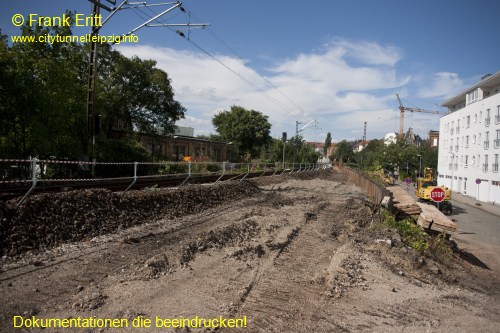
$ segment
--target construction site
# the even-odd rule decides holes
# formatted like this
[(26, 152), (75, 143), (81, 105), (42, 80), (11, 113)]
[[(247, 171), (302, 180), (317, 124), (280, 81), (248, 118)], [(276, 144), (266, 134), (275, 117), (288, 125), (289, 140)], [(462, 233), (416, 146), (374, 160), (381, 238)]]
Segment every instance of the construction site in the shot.
[(500, 283), (496, 266), (486, 269), (476, 262), (481, 253), (470, 253), (453, 240), (453, 231), (435, 231), (424, 238), (428, 246), (416, 247), (408, 242), (407, 235), (399, 233), (393, 226), (397, 222), (380, 203), (386, 195), (385, 204), (401, 212), (414, 204), (403, 203), (400, 195), (374, 185), (349, 169), (334, 169), (289, 173), (276, 177), (229, 181), (210, 186), (190, 185), (176, 191), (164, 189), (130, 191), (122, 196), (108, 190), (89, 189), (31, 195), (16, 209), (13, 201), (2, 204), (2, 254), (0, 272), (0, 332), (220, 332), (224, 331), (263, 332), (497, 332), (500, 315)]

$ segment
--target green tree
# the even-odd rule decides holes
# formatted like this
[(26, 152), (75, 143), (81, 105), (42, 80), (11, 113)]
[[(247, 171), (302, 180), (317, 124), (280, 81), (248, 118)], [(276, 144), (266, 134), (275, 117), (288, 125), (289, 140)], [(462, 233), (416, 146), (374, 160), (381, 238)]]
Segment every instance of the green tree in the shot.
[(331, 145), (332, 137), (331, 139), (331, 134), (329, 131), (327, 134), (323, 148), (323, 155), (326, 156), (328, 150)]
[(103, 116), (103, 124), (106, 136), (110, 136), (114, 123), (118, 120), (122, 121), (130, 132), (134, 130), (145, 133), (151, 133), (166, 134), (173, 133), (176, 121), (184, 117), (185, 109), (179, 102), (174, 99), (174, 95), (170, 80), (166, 72), (155, 67), (157, 62), (150, 60), (142, 60), (137, 57), (127, 58), (120, 53), (111, 49), (109, 45), (105, 44), (100, 47), (100, 60), (98, 68), (100, 78), (98, 87), (99, 97), (98, 101), (99, 111)]
[(237, 145), (239, 150), (242, 154), (246, 153), (250, 154), (253, 158), (258, 157), (262, 148), (271, 142), (271, 138), (270, 133), (271, 125), (268, 121), (268, 117), (260, 112), (253, 110), (247, 110), (242, 107), (233, 105), (230, 111), (221, 111), (212, 118), (212, 122), (217, 132), (224, 141), (232, 142)]
[(354, 153), (351, 144), (345, 140), (343, 140), (337, 144), (336, 150), (333, 154), (330, 159), (340, 161), (345, 163), (350, 161), (354, 156)]
[[(0, 53), (0, 76), (5, 84), (0, 87), (2, 102), (0, 108), (1, 127), (0, 134), (0, 150), (4, 156), (25, 158), (31, 155), (43, 158), (54, 156), (74, 158), (80, 154), (81, 139), (84, 129), (81, 125), (84, 116), (82, 109), (85, 93), (85, 85), (81, 80), (82, 74), (79, 70), (87, 61), (81, 45), (74, 43), (16, 43), (9, 47), (5, 42), (5, 37), (2, 38)], [(72, 35), (69, 27), (53, 27), (45, 28), (24, 26), (21, 33), (26, 36), (59, 35), (63, 36)]]
[[(88, 73), (88, 54), (89, 46), (71, 42), (45, 43), (15, 43), (9, 46), (7, 36), (0, 33), (0, 155), (5, 157), (24, 158), (31, 156), (42, 158), (54, 157), (58, 158), (79, 159), (85, 149), (86, 117), (85, 107)], [(130, 59), (111, 49), (109, 45), (99, 44), (96, 114), (102, 114), (104, 137), (111, 140), (113, 125), (118, 119), (124, 121), (128, 126), (130, 134), (135, 131), (150, 133), (168, 133), (173, 131), (175, 122), (184, 116), (185, 110), (175, 99), (168, 74), (156, 67), (156, 62), (149, 60), (142, 60), (136, 57)], [(35, 27), (25, 26), (21, 28), (23, 36), (59, 35), (68, 36), (72, 34), (71, 27)], [(98, 137), (96, 155), (102, 160), (112, 160), (113, 142), (108, 144)], [(139, 148), (127, 141), (135, 136), (129, 134), (119, 151), (131, 150), (124, 155), (133, 156), (143, 156)]]

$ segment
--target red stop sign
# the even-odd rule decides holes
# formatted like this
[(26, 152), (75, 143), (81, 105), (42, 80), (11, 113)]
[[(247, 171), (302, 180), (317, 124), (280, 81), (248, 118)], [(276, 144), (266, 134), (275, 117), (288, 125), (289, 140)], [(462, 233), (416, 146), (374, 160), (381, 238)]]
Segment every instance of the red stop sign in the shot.
[(443, 201), (445, 197), (445, 193), (443, 189), (439, 187), (435, 187), (437, 188), (432, 189), (430, 193), (430, 198), (435, 202), (439, 202)]

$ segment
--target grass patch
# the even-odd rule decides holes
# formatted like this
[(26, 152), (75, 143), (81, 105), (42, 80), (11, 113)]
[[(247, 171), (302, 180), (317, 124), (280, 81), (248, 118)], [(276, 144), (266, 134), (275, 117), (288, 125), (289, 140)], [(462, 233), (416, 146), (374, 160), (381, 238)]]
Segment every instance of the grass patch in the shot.
[(384, 209), (383, 214), (383, 225), (396, 230), (401, 237), (403, 243), (412, 248), (423, 254), (429, 250), (430, 246), (429, 239), (429, 235), (424, 232), (421, 228), (410, 219), (406, 218), (400, 221), (396, 220), (395, 216)]
[(402, 242), (409, 247), (414, 249), (423, 255), (437, 259), (442, 262), (445, 262), (453, 253), (453, 251), (449, 241), (445, 233), (430, 235), (428, 234), (410, 218), (406, 218), (398, 221), (395, 216), (386, 210), (382, 210), (382, 222), (378, 227), (386, 227), (395, 230), (401, 237)]

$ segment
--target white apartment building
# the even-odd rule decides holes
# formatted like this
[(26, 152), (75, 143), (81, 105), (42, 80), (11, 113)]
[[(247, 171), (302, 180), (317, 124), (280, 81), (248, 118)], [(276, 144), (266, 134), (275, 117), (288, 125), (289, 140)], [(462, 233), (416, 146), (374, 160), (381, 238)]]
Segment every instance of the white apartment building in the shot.
[(438, 184), (446, 186), (457, 192), (470, 196), (484, 202), (500, 203), (500, 174), (499, 170), (500, 140), (500, 71), (493, 75), (485, 75), (480, 82), (464, 91), (442, 104), (450, 113), (440, 119), (439, 155), (438, 160)]

